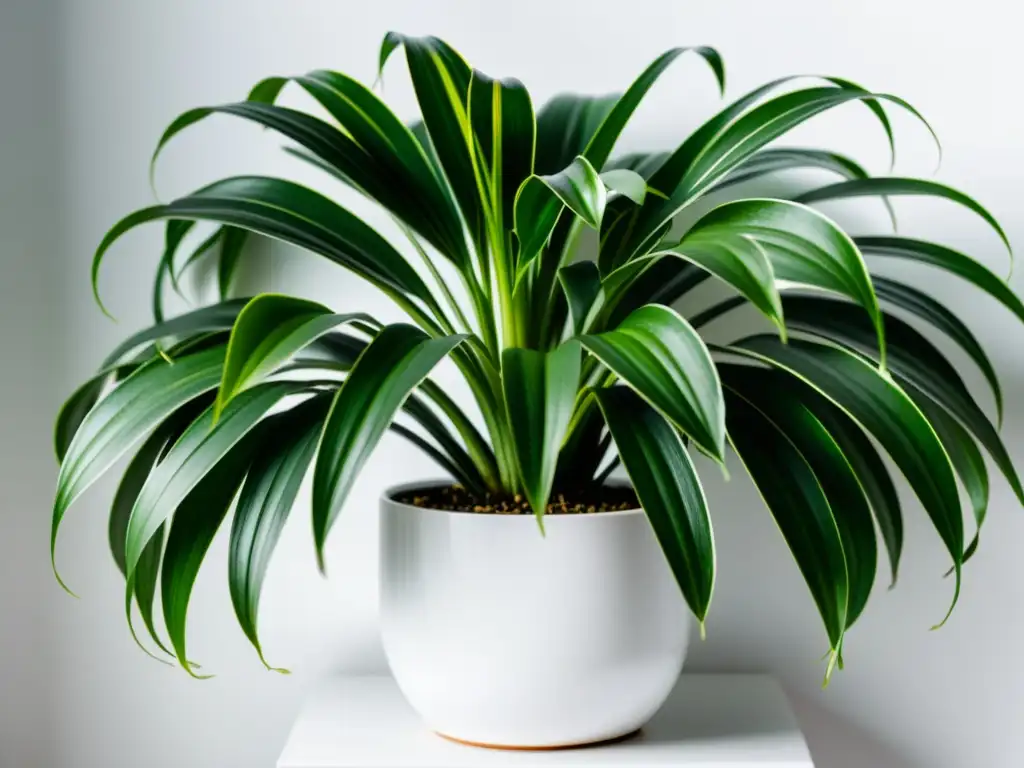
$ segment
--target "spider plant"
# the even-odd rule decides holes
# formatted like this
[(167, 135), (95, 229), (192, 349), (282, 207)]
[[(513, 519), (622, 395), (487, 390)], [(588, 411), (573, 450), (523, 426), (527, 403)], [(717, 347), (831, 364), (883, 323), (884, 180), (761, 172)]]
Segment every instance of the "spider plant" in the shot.
[[(243, 101), (185, 111), (164, 133), (153, 157), (180, 132), (211, 115), (226, 114), (272, 129), (290, 140), (288, 151), (365, 195), (392, 215), (409, 242), (401, 249), (336, 202), (291, 180), (253, 176), (222, 179), (178, 199), (138, 210), (116, 223), (94, 253), (93, 286), (108, 250), (123, 234), (147, 222), (166, 221), (166, 243), (153, 290), (156, 323), (125, 340), (67, 402), (56, 421), (56, 448), (61, 464), (53, 515), (51, 553), (66, 509), (137, 443), (113, 500), (109, 522), (110, 549), (125, 578), (129, 625), (134, 601), (154, 643), (195, 675), (185, 645), (186, 612), (197, 571), (217, 530), (233, 506), (227, 579), (238, 620), (261, 657), (256, 618), (266, 565), (312, 464), (312, 521), (317, 558), (357, 475), (388, 429), (422, 449), (455, 481), (481, 498), (524, 495), (541, 525), (551, 494), (600, 485), (621, 461), (689, 606), (702, 626), (713, 596), (715, 551), (708, 505), (691, 455), (697, 451), (724, 467), (730, 448), (749, 473), (805, 578), (831, 647), (827, 676), (841, 656), (844, 634), (862, 613), (876, 576), (880, 539), (896, 581), (903, 537), (902, 507), (881, 448), (921, 501), (950, 557), (957, 600), (963, 563), (976, 551), (978, 535), (966, 544), (958, 481), (980, 528), (990, 495), (983, 447), (1021, 499), (1024, 492), (992, 419), (969, 392), (953, 364), (913, 323), (926, 324), (960, 347), (984, 375), (999, 422), (1003, 400), (992, 364), (970, 330), (950, 310), (913, 285), (871, 274), (874, 265), (898, 258), (954, 274), (1024, 319), (1024, 306), (999, 277), (969, 255), (931, 241), (884, 233), (852, 236), (812, 206), (820, 202), (859, 197), (932, 196), (969, 208), (1010, 248), (997, 220), (973, 198), (935, 181), (868, 174), (856, 161), (830, 150), (768, 146), (817, 114), (851, 102), (863, 104), (892, 146), (888, 108), (918, 113), (903, 100), (835, 77), (777, 79), (738, 98), (669, 150), (615, 156), (617, 137), (660, 75), (684, 53), (705, 61), (724, 93), (723, 59), (712, 47), (677, 48), (660, 55), (620, 96), (559, 95), (536, 110), (523, 83), (478, 72), (442, 40), (390, 34), (383, 40), (379, 68), (403, 48), (421, 116), (410, 128), (369, 87), (327, 69), (261, 81)], [(161, 307), (165, 287), (204, 253), (217, 253), (222, 293), (230, 286), (248, 232), (275, 238), (320, 255), (368, 281), (408, 315), (409, 322), (384, 325), (371, 316), (280, 294), (227, 300), (166, 320)], [(677, 216), (715, 192), (792, 168), (830, 173), (831, 182), (787, 199), (738, 199), (716, 206), (680, 234), (671, 230)], [(768, 329), (713, 346), (701, 337), (709, 322), (746, 304), (765, 316)], [(729, 288), (729, 297), (688, 318), (671, 306), (712, 277)], [(475, 402), (457, 402), (430, 374), (446, 356), (457, 366)], [(300, 87), (324, 109), (324, 119), (275, 103), (284, 87)], [(212, 222), (219, 228), (190, 253), (186, 246), (196, 222)], [(597, 251), (578, 255), (578, 239), (592, 229)], [(159, 587), (165, 633), (153, 618)]]

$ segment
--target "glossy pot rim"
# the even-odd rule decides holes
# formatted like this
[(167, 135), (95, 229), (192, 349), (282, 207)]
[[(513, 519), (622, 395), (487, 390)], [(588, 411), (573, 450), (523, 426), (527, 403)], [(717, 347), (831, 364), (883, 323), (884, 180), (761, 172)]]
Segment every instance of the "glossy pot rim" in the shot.
[[(448, 486), (453, 484), (453, 480), (431, 479), (404, 483), (388, 487), (380, 497), (381, 504), (411, 512), (427, 515), (440, 515), (479, 519), (499, 519), (505, 521), (523, 520), (523, 524), (529, 523), (537, 525), (535, 515), (519, 514), (489, 514), (457, 510), (448, 510), (420, 507), (398, 501), (394, 497), (399, 494)], [(630, 517), (644, 514), (644, 510), (639, 507), (633, 509), (606, 511), (588, 514), (562, 514), (545, 516), (545, 521), (562, 520), (597, 520), (618, 517)], [(632, 488), (631, 482), (624, 479), (611, 479), (603, 485), (614, 488)]]

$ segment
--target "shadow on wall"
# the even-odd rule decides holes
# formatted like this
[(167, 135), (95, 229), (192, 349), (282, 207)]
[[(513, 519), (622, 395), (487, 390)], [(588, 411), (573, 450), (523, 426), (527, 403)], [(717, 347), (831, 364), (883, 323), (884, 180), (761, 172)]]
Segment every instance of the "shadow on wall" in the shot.
[(879, 742), (875, 736), (850, 723), (834, 713), (821, 707), (807, 697), (787, 692), (788, 697), (798, 718), (817, 768), (924, 768), (896, 752), (892, 746)]

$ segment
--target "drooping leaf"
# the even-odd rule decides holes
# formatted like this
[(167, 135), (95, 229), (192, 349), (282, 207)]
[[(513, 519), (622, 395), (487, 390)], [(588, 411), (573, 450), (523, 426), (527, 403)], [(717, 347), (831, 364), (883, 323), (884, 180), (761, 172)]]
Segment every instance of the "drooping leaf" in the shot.
[(239, 314), (233, 327), (214, 413), (216, 418), (235, 395), (269, 375), (293, 356), (327, 333), (346, 323), (359, 322), (375, 325), (375, 321), (369, 316), (361, 313), (336, 314), (323, 305), (302, 299), (278, 294), (261, 294), (250, 301)]
[(685, 319), (669, 307), (650, 305), (634, 311), (615, 329), (604, 333), (580, 336), (583, 346), (708, 453), (719, 461), (723, 461), (725, 440), (724, 409), (717, 371), (702, 340)]
[(669, 254), (682, 258), (702, 268), (737, 291), (778, 327), (781, 338), (785, 339), (786, 331), (782, 307), (771, 259), (754, 238), (746, 235), (726, 237), (719, 235), (706, 236), (699, 232), (684, 238), (679, 244), (666, 251), (658, 251), (654, 256)]
[(831, 649), (831, 657), (826, 682), (840, 653), (847, 624), (850, 587), (842, 541), (827, 498), (808, 460), (778, 427), (747, 401), (732, 390), (726, 389), (727, 408), (730, 439), (765, 503), (778, 525), (810, 590), (826, 629)]
[[(791, 170), (801, 170), (814, 169), (831, 172), (846, 179), (861, 179), (868, 178), (870, 174), (858, 163), (845, 155), (819, 149), (788, 147), (762, 149), (750, 156), (742, 163), (737, 166), (722, 180), (708, 189), (707, 194), (713, 194), (739, 184), (749, 182), (765, 176)], [(895, 231), (897, 223), (895, 211), (888, 197), (882, 194), (880, 198), (886, 209)]]
[(214, 221), (239, 227), (306, 248), (347, 268), (379, 287), (424, 300), (429, 300), (429, 292), (422, 279), (402, 256), (374, 230), (352, 214), (320, 194), (292, 182), (264, 177), (237, 177), (216, 182), (176, 201), (139, 210), (122, 219), (105, 236), (94, 256), (92, 271), (95, 292), (99, 301), (97, 279), (103, 257), (111, 245), (127, 231), (148, 221), (179, 218)]
[(191, 336), (206, 332), (230, 330), (242, 309), (249, 300), (248, 298), (239, 298), (200, 308), (150, 326), (130, 336), (117, 346), (106, 358), (102, 364), (103, 368), (118, 364), (126, 355), (151, 342), (165, 342), (181, 337)]
[(928, 322), (958, 344), (962, 350), (968, 354), (982, 372), (993, 393), (996, 406), (998, 420), (1001, 424), (1003, 412), (1003, 400), (1001, 388), (994, 367), (975, 336), (955, 314), (933, 298), (913, 287), (900, 282), (876, 275), (872, 278), (876, 293), (881, 301), (886, 302), (905, 310)]
[(779, 382), (787, 374), (745, 366), (720, 366), (724, 388), (734, 392), (763, 415), (793, 446), (809, 465), (828, 503), (841, 543), (848, 580), (848, 598), (844, 628), (849, 629), (864, 610), (874, 583), (877, 564), (877, 549), (872, 513), (862, 484), (840, 446), (820, 420), (793, 393)]
[(780, 200), (750, 199), (724, 204), (714, 209), (695, 224), (682, 243), (700, 244), (742, 235), (755, 241), (767, 255), (776, 278), (839, 293), (850, 298), (865, 310), (875, 329), (881, 364), (885, 365), (885, 336), (881, 312), (864, 259), (850, 238), (834, 223), (803, 205)]
[(519, 470), (525, 494), (542, 528), (560, 449), (571, 417), (579, 383), (581, 354), (578, 343), (570, 341), (549, 352), (513, 348), (505, 349), (502, 355), (502, 385)]
[[(975, 435), (990, 454), (1023, 504), (1024, 490), (1008, 452), (995, 427), (976, 403), (954, 367), (930, 341), (901, 319), (888, 315), (885, 321), (890, 344), (890, 363), (896, 382), (902, 385), (908, 382), (919, 388), (957, 418)], [(852, 305), (817, 297), (797, 296), (785, 298), (786, 315), (791, 326), (857, 350), (869, 356), (876, 356), (872, 341), (872, 330)]]
[(165, 244), (154, 278), (152, 293), (152, 313), (155, 321), (159, 323), (164, 320), (164, 311), (163, 307), (165, 287), (169, 281), (176, 291), (180, 292), (174, 267), (174, 261), (178, 249), (193, 226), (195, 222), (178, 220), (171, 220), (165, 226)]
[(866, 255), (894, 257), (925, 263), (956, 275), (973, 284), (1000, 302), (1024, 322), (1024, 304), (1004, 281), (972, 258), (960, 252), (942, 245), (906, 237), (886, 236), (860, 236), (853, 239), (856, 244)]
[(396, 324), (384, 328), (362, 354), (335, 397), (322, 434), (313, 480), (313, 528), (319, 566), (324, 569), (323, 548), (328, 533), (340, 510), (355, 478), (379, 440), (412, 390), (418, 386), (440, 360), (465, 339), (465, 335), (432, 339), (415, 326)]
[(133, 508), (126, 536), (125, 552), (127, 573), (131, 576), (145, 547), (161, 525), (169, 519), (186, 497), (241, 440), (252, 431), (264, 416), (285, 397), (302, 392), (309, 385), (299, 382), (277, 382), (258, 385), (238, 395), (228, 405), (215, 424), (213, 409), (209, 409), (191, 424), (146, 481)]
[(78, 387), (62, 406), (55, 421), (54, 436), (54, 448), (58, 463), (63, 462), (74, 436), (90, 411), (97, 404), (111, 377), (110, 371), (103, 371)]
[(933, 428), (912, 400), (888, 377), (857, 355), (837, 347), (791, 339), (787, 346), (770, 336), (753, 336), (730, 346), (727, 351), (749, 357), (788, 371), (815, 388), (841, 408), (879, 441), (900, 469), (921, 501), (952, 558), (957, 577), (950, 613), (959, 595), (959, 578), (963, 555), (963, 526), (955, 478), (950, 460)]
[(233, 607), (241, 628), (256, 650), (260, 659), (268, 668), (258, 636), (257, 621), (261, 593), (270, 560), (316, 450), (320, 432), (330, 404), (331, 393), (321, 393), (287, 412), (270, 417), (267, 421), (265, 431), (270, 437), (255, 456), (241, 490), (233, 519), (229, 544), (228, 565), (228, 580)]
[(888, 555), (891, 573), (890, 589), (896, 584), (903, 543), (903, 520), (899, 496), (885, 464), (861, 427), (844, 412), (816, 390), (793, 378), (788, 388), (815, 416), (836, 443), (853, 469), (869, 503)]
[(991, 213), (972, 198), (956, 189), (935, 181), (911, 178), (889, 177), (873, 177), (875, 178), (854, 179), (815, 189), (802, 194), (794, 200), (807, 204), (831, 200), (867, 196), (883, 196), (916, 195), (937, 197), (953, 201), (977, 214), (996, 232), (1012, 256), (1012, 250), (1006, 233)]
[(828, 171), (847, 179), (859, 179), (868, 178), (869, 174), (859, 163), (844, 155), (826, 150), (795, 147), (771, 147), (759, 151), (751, 155), (742, 163), (737, 166), (723, 179), (712, 187), (708, 193), (715, 192), (768, 175), (788, 170), (799, 169), (816, 169)]
[(219, 381), (226, 350), (221, 346), (179, 358), (173, 365), (159, 358), (143, 366), (112, 391), (89, 412), (70, 444), (58, 477), (51, 532), (51, 559), (54, 553), (58, 529), (68, 507), (112, 465), (136, 443), (181, 406), (207, 391), (214, 389)]
[(703, 489), (681, 437), (667, 421), (631, 390), (622, 386), (596, 390), (596, 397), (625, 468), (686, 601), (703, 627), (711, 602), (715, 576), (715, 550), (712, 526)]
[[(232, 445), (213, 463), (202, 471), (175, 504), (174, 514), (164, 548), (161, 572), (161, 598), (164, 620), (172, 647), (181, 666), (193, 677), (198, 677), (186, 655), (186, 624), (187, 610), (195, 580), (205, 555), (243, 480), (257, 443), (250, 434), (249, 439)], [(128, 564), (130, 574), (135, 574), (131, 552), (132, 528), (130, 523)], [(168, 523), (162, 521), (158, 530)], [(207, 419), (206, 430), (211, 425)], [(188, 440), (188, 433), (181, 440)], [(166, 461), (173, 461), (171, 454)]]
[(989, 479), (985, 462), (972, 436), (938, 403), (909, 383), (903, 383), (904, 387), (932, 425), (948, 454), (954, 468), (970, 500), (977, 531), (964, 553), (964, 563), (976, 552), (981, 527), (986, 517), (989, 499)]

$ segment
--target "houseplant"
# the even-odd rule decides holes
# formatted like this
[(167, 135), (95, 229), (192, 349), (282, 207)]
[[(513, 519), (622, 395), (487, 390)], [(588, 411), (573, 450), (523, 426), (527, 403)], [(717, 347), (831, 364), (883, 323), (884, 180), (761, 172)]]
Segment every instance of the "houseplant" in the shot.
[[(837, 78), (773, 81), (727, 106), (669, 152), (611, 157), (618, 135), (649, 88), (684, 49), (662, 54), (619, 98), (560, 96), (535, 112), (523, 85), (477, 73), (441, 40), (387, 36), (380, 63), (403, 47), (423, 118), (409, 130), (371, 90), (341, 74), (324, 71), (260, 82), (244, 102), (189, 111), (173, 122), (157, 146), (211, 114), (231, 114), (273, 129), (294, 142), (293, 153), (365, 193), (399, 221), (426, 275), (368, 225), (318, 193), (284, 180), (252, 177), (221, 180), (180, 199), (134, 212), (113, 227), (95, 254), (93, 278), (112, 243), (146, 221), (167, 220), (166, 247), (156, 278), (156, 297), (191, 258), (179, 255), (198, 220), (221, 227), (192, 254), (218, 249), (223, 286), (241, 257), (245, 230), (281, 239), (320, 254), (362, 276), (406, 311), (412, 323), (383, 327), (366, 314), (341, 314), (302, 299), (271, 295), (222, 302), (172, 319), (163, 319), (122, 343), (60, 411), (56, 439), (60, 466), (51, 549), (66, 508), (104, 471), (140, 442), (114, 498), (110, 519), (112, 551), (155, 644), (165, 647), (153, 616), (158, 585), (170, 652), (193, 675), (184, 644), (188, 598), (204, 553), (237, 493), (230, 540), (229, 583), (238, 621), (259, 652), (256, 617), (266, 565), (308, 466), (313, 465), (313, 526), (318, 556), (355, 475), (388, 427), (427, 451), (463, 489), (455, 506), (529, 508), (543, 528), (549, 503), (600, 507), (607, 473), (620, 460), (688, 606), (703, 624), (715, 580), (711, 522), (691, 455), (697, 451), (722, 464), (730, 442), (778, 523), (821, 613), (830, 649), (827, 677), (841, 657), (844, 633), (863, 611), (875, 575), (879, 537), (896, 576), (902, 540), (902, 514), (890, 476), (868, 434), (887, 452), (922, 502), (952, 559), (954, 596), (978, 538), (966, 543), (956, 480), (965, 488), (978, 526), (987, 510), (988, 482), (981, 444), (1021, 498), (1024, 493), (996, 429), (943, 354), (903, 317), (929, 324), (960, 346), (980, 368), (1001, 413), (1001, 394), (992, 366), (970, 331), (951, 312), (914, 287), (869, 273), (869, 264), (900, 257), (954, 273), (1024, 318), (1024, 307), (1000, 278), (967, 255), (928, 241), (886, 234), (851, 237), (809, 205), (847, 197), (929, 195), (968, 207), (1006, 240), (994, 217), (970, 197), (933, 181), (869, 175), (852, 160), (828, 151), (766, 146), (795, 126), (847, 101), (863, 103), (892, 142), (887, 107), (912, 110), (905, 102)], [(674, 217), (708, 195), (762, 176), (793, 168), (823, 169), (837, 179), (790, 199), (742, 199), (720, 204), (681, 234), (669, 231)], [(708, 346), (698, 331), (741, 304), (754, 306), (776, 328), (721, 346)], [(668, 306), (713, 275), (736, 295), (686, 319)], [(464, 376), (480, 414), (480, 425), (428, 375), (446, 355)], [(289, 79), (320, 103), (333, 123), (274, 104)], [(551, 543), (569, 523), (581, 529), (642, 516), (604, 512), (546, 519)], [(446, 525), (534, 525), (526, 516), (445, 515)], [(385, 497), (384, 507), (432, 504), (440, 490)], [(573, 245), (587, 228), (599, 232), (595, 261), (578, 258)], [(723, 64), (714, 49), (691, 48), (723, 83)], [(405, 522), (433, 519), (436, 510), (406, 511)], [(533, 547), (547, 543), (533, 527)]]

